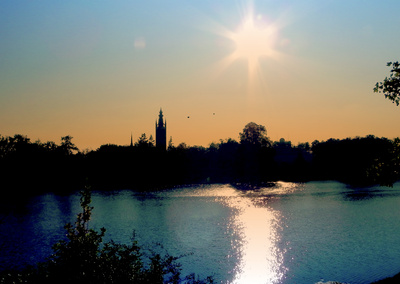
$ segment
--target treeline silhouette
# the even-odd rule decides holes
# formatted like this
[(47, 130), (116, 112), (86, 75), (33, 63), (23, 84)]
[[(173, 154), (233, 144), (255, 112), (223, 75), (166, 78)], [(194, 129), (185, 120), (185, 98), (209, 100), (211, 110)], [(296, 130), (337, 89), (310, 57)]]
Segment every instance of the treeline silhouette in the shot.
[(400, 179), (400, 138), (393, 140), (371, 136), (342, 139), (330, 139), (326, 141), (299, 144), (295, 146), (283, 139), (273, 142), (266, 135), (266, 130), (264, 126), (252, 122), (247, 124), (239, 135), (239, 141), (230, 138), (216, 143), (211, 143), (209, 147), (195, 146), (189, 147), (184, 142), (175, 147), (170, 140), (167, 150), (156, 148), (153, 138), (142, 135), (133, 146), (103, 145), (95, 150), (82, 152), (73, 144), (71, 136), (62, 137), (59, 145), (53, 142), (32, 142), (28, 137), (21, 135), (10, 137), (0, 136), (0, 168), (3, 190), (10, 192), (19, 192), (12, 189), (21, 189), (35, 193), (42, 190), (58, 192), (81, 188), (88, 182), (96, 189), (111, 189), (130, 188), (143, 190), (187, 184), (202, 183), (230, 183), (240, 185), (259, 185), (279, 180), (290, 181), (335, 180), (356, 186), (366, 186), (374, 184), (391, 185)]

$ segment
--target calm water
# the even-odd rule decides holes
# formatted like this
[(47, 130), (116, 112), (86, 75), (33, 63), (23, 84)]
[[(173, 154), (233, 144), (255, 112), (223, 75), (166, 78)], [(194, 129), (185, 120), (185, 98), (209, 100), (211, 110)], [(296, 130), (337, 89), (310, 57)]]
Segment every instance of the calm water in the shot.
[[(145, 194), (125, 190), (105, 193), (94, 192), (92, 198), (94, 209), (92, 224), (94, 228), (106, 227), (106, 240), (129, 243), (134, 229), (141, 246), (150, 248), (160, 243), (173, 255), (190, 254), (180, 259), (185, 274), (195, 272), (204, 277), (210, 274), (223, 283), (312, 283), (334, 281), (353, 283), (368, 283), (400, 272), (400, 183), (391, 188), (377, 187), (362, 189), (353, 189), (337, 182), (313, 182), (304, 184), (278, 183), (272, 187), (248, 191), (240, 190), (228, 185), (195, 186)], [(73, 221), (80, 210), (78, 194), (63, 196), (47, 194), (23, 200), (17, 204), (5, 200), (1, 201), (0, 248), (0, 266), (4, 269), (42, 260), (51, 253), (51, 245), (64, 236), (63, 224)]]

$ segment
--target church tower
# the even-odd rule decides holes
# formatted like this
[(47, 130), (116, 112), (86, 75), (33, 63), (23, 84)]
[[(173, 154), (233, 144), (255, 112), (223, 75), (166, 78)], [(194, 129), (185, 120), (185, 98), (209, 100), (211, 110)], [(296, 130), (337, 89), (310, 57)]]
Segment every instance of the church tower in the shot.
[(163, 117), (163, 113), (161, 107), (160, 109), (158, 121), (158, 123), (156, 119), (156, 147), (159, 149), (166, 150), (167, 143), (166, 138), (166, 120), (164, 121)]

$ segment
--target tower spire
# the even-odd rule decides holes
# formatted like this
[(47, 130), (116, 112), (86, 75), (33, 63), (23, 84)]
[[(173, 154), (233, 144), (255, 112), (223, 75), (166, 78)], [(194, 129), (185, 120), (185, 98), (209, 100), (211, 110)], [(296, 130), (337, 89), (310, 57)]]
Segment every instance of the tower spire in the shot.
[(131, 133), (131, 138), (130, 147), (133, 147), (133, 142), (132, 131)]
[(160, 149), (166, 150), (166, 120), (164, 121), (162, 108), (160, 108), (160, 109), (158, 121), (158, 124), (156, 119), (156, 147)]
[(162, 108), (160, 108), (159, 117), (158, 123), (158, 127), (164, 127), (164, 122)]

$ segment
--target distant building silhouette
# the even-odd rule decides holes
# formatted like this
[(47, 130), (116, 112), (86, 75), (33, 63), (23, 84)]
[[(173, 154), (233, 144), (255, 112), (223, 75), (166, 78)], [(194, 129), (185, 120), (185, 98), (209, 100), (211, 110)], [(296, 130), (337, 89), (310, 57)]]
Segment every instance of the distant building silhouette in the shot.
[(164, 121), (163, 117), (163, 113), (161, 107), (160, 109), (158, 121), (158, 123), (156, 119), (156, 147), (159, 149), (166, 150), (167, 143), (166, 138), (166, 120)]

